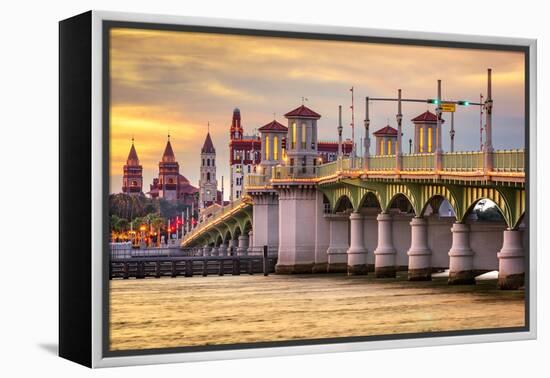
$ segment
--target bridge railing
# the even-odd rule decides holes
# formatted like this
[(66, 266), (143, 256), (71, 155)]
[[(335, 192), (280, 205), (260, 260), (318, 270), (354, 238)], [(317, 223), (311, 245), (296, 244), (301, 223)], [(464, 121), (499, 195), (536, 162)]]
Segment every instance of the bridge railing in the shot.
[(321, 177), (325, 177), (330, 176), (335, 174), (339, 171), (341, 171), (341, 162), (342, 161), (339, 160), (335, 161), (320, 165), (318, 168), (318, 176)]
[(525, 168), (525, 154), (523, 149), (517, 149), (515, 150), (501, 150), (493, 152), (493, 170), (501, 172), (524, 172)]
[(248, 174), (245, 178), (245, 187), (260, 187), (265, 186), (270, 184), (269, 177), (263, 174), (255, 173), (257, 174)]
[[(407, 171), (429, 171), (434, 170), (434, 153), (426, 153), (424, 154), (410, 154), (402, 156), (402, 170)], [(372, 169), (371, 167), (368, 168)]]
[(277, 166), (273, 168), (273, 174), (272, 179), (287, 179), (310, 178), (317, 178), (319, 166)]
[(395, 155), (385, 155), (381, 156), (369, 156), (369, 170), (378, 171), (390, 171), (396, 169), (396, 160)]
[[(354, 159), (346, 158), (320, 165), (312, 166), (277, 166), (272, 169), (272, 178), (264, 175), (247, 175), (247, 186), (269, 186), (272, 179), (295, 179), (328, 177), (344, 171), (359, 171), (364, 169), (364, 158), (358, 157)], [(484, 170), (484, 153), (479, 151), (471, 152), (447, 152), (442, 154), (442, 170), (449, 172), (479, 172)], [(494, 152), (494, 170), (504, 172), (523, 172), (525, 167), (524, 150), (503, 150)], [(402, 159), (402, 171), (433, 171), (435, 163), (434, 153), (425, 153), (421, 154), (403, 154)], [(396, 155), (387, 155), (377, 156), (368, 156), (369, 162), (368, 171), (396, 171)]]
[(462, 152), (442, 153), (442, 167), (444, 171), (455, 171), (459, 172), (470, 171), (483, 171), (483, 152), (477, 151), (472, 152)]

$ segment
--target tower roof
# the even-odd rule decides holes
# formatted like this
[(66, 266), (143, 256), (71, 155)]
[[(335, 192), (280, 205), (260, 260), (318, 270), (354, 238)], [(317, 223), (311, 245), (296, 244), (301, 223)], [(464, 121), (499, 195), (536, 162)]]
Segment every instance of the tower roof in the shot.
[[(417, 123), (435, 123), (437, 122), (437, 118), (436, 114), (433, 113), (427, 110), (427, 111), (419, 115), (411, 120), (412, 122)], [(444, 120), (442, 120), (443, 124)]]
[(288, 130), (288, 128), (283, 125), (275, 120), (273, 120), (273, 121), (259, 128), (258, 131), (263, 132), (271, 131), (272, 132), (285, 132), (285, 134)]
[(317, 119), (321, 118), (321, 115), (303, 105), (301, 105), (301, 106), (289, 112), (284, 115), (286, 118), (306, 118)]
[(378, 136), (397, 136), (398, 132), (396, 129), (388, 125), (383, 128), (373, 133), (373, 135)]
[(202, 148), (201, 151), (201, 153), (215, 153), (215, 149), (209, 132), (208, 132)]
[(133, 141), (132, 142), (131, 148), (127, 159), (127, 165), (132, 165), (136, 166), (139, 165), (139, 159), (137, 155), (136, 149), (135, 149)]
[(162, 162), (175, 162), (175, 157), (171, 144), (170, 140), (168, 139), (162, 158)]

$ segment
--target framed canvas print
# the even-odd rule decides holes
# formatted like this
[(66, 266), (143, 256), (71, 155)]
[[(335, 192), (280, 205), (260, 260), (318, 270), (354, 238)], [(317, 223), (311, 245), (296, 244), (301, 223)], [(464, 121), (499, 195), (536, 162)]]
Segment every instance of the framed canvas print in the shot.
[(536, 40), (441, 34), (91, 11), (60, 22), (60, 356), (91, 367), (201, 360), (527, 339), (536, 337), (536, 213), (536, 108)]

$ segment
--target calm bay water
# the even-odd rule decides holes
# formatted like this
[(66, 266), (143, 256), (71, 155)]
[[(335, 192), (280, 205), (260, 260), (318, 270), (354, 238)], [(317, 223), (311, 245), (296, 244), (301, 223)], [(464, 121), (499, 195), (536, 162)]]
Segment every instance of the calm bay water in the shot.
[(480, 281), (474, 286), (448, 286), (445, 278), (436, 278), (431, 282), (407, 282), (405, 272), (396, 279), (376, 280), (372, 276), (348, 277), (341, 275), (310, 275), (296, 276), (272, 275), (265, 277), (258, 275), (165, 278), (137, 280), (111, 280), (111, 350), (117, 350), (171, 347), (353, 336), (508, 327), (524, 325), (524, 291), (499, 291), (494, 280)]

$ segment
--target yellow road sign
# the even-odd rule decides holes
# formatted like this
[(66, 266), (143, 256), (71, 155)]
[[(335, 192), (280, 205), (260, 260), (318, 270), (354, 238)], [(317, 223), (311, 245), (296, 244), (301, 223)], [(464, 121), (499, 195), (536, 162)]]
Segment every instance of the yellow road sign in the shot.
[(452, 103), (442, 103), (440, 106), (442, 112), (455, 112), (456, 108), (456, 104)]

